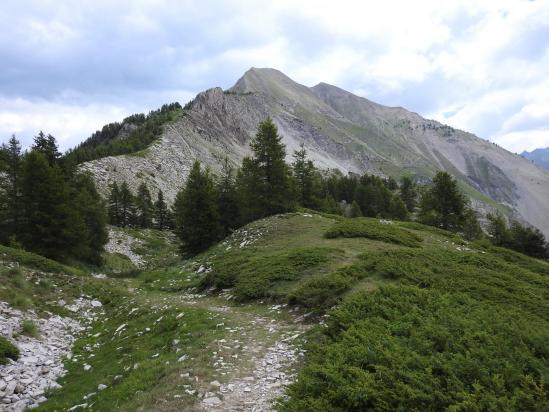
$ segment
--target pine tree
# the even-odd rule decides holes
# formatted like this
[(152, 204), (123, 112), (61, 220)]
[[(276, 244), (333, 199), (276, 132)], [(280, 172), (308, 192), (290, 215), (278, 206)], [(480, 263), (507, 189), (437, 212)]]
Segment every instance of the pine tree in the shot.
[(124, 181), (120, 187), (119, 200), (119, 206), (120, 226), (125, 227), (130, 226), (134, 224), (136, 219), (135, 218), (136, 213), (134, 197), (131, 192), (127, 183)]
[(164, 200), (163, 191), (159, 190), (156, 202), (154, 204), (154, 213), (155, 227), (160, 230), (162, 230), (170, 227), (170, 213)]
[(259, 218), (265, 215), (261, 195), (261, 187), (262, 183), (260, 177), (260, 172), (259, 165), (252, 159), (247, 157), (243, 159), (241, 167), (237, 174), (236, 184), (237, 188), (239, 201), (240, 205), (239, 208), (241, 212), (242, 223), (246, 223)]
[(533, 257), (542, 258), (548, 257), (547, 254), (547, 246), (544, 235), (542, 233), (539, 229), (525, 226), (515, 220), (511, 222), (510, 232), (511, 234), (511, 242), (510, 247), (515, 250)]
[(544, 235), (539, 229), (525, 226), (515, 220), (512, 221), (509, 229), (503, 215), (499, 211), (494, 214), (491, 213), (487, 215), (489, 223), (488, 230), (492, 243), (498, 246), (506, 247), (528, 255), (539, 258), (545, 258), (549, 257), (549, 246), (546, 242)]
[(46, 136), (41, 130), (38, 135), (34, 139), (34, 143), (32, 149), (43, 154), (44, 154), (50, 165), (56, 164), (61, 155), (58, 148), (55, 138), (50, 134)]
[(148, 228), (152, 226), (153, 209), (153, 205), (150, 192), (143, 181), (138, 187), (137, 194), (135, 199), (135, 203), (137, 211), (137, 222), (138, 226), (144, 228)]
[[(100, 264), (102, 260), (101, 254), (104, 249), (104, 245), (108, 242), (108, 233), (106, 229), (107, 215), (106, 217), (105, 206), (97, 190), (92, 178), (89, 174), (80, 173), (75, 176), (72, 183), (73, 187), (73, 194), (71, 203), (73, 203), (85, 230), (79, 230), (78, 233), (73, 233), (70, 237), (77, 237), (78, 241), (75, 245), (73, 253), (75, 257), (94, 264)], [(75, 232), (80, 226), (69, 228), (69, 230)]]
[(405, 204), (401, 198), (397, 195), (395, 195), (391, 200), (390, 209), (389, 213), (390, 217), (400, 220), (406, 220), (408, 217), (408, 211)]
[(292, 166), (293, 175), (296, 183), (297, 200), (303, 207), (314, 208), (317, 204), (316, 193), (316, 169), (313, 162), (311, 160), (307, 160), (307, 153), (303, 143), (302, 143), (299, 150), (294, 151), (294, 162)]
[(216, 206), (216, 198), (214, 188), (214, 183), (208, 171), (202, 171), (199, 162), (195, 161), (191, 170), (184, 188), (178, 193), (174, 204), (174, 208), (176, 227), (176, 232), (185, 246), (187, 252), (195, 254), (204, 250), (214, 243), (219, 237), (221, 229), (219, 225), (219, 215)]
[(20, 183), (21, 177), (21, 147), (19, 142), (13, 134), (7, 145), (3, 145), (0, 149), (2, 160), (0, 163), (0, 172), (5, 174), (0, 180), (0, 191), (4, 200), (0, 205), (0, 242), (5, 243), (11, 238), (18, 234), (20, 227), (22, 205), (21, 202)]
[(504, 216), (498, 211), (495, 214), (491, 213), (487, 214), (488, 223), (488, 234), (490, 235), (492, 243), (497, 246), (501, 246), (508, 247), (511, 241), (511, 234), (507, 226)]
[(467, 206), (464, 213), (463, 226), (463, 235), (466, 240), (472, 240), (479, 239), (482, 235), (482, 230), (478, 220), (477, 214), (474, 210)]
[(362, 183), (357, 184), (355, 190), (353, 198), (356, 200), (361, 209), (364, 216), (372, 217), (376, 217), (381, 211), (381, 198), (379, 189), (375, 187), (375, 185), (371, 183), (364, 183), (360, 182)]
[(122, 223), (120, 213), (120, 190), (117, 183), (113, 182), (110, 186), (110, 191), (108, 199), (108, 220), (111, 225), (117, 226), (121, 226)]
[(23, 209), (23, 227), (21, 231), (21, 240), (25, 248), (29, 250), (50, 258), (58, 259), (68, 256), (74, 246), (78, 241), (78, 232), (83, 228), (78, 219), (77, 211), (71, 206), (69, 189), (59, 166), (55, 165), (51, 166), (43, 153), (33, 150), (26, 157), (23, 163), (21, 189)]
[(278, 134), (278, 130), (270, 118), (269, 118), (260, 124), (256, 135), (250, 145), (253, 152), (253, 158), (243, 161), (241, 172), (243, 179), (240, 180), (244, 202), (248, 204), (252, 202), (256, 203), (248, 210), (250, 214), (246, 217), (250, 220), (290, 210), (292, 201), (288, 168), (285, 162), (285, 147), (281, 142), (282, 138)]
[(393, 177), (388, 177), (384, 182), (385, 187), (389, 190), (392, 191), (394, 191), (398, 189), (398, 185), (396, 181)]
[(424, 223), (436, 226), (446, 230), (458, 230), (462, 227), (466, 202), (465, 198), (457, 186), (457, 182), (451, 175), (446, 172), (438, 172), (433, 180), (433, 184), (424, 194), (421, 201), (420, 209), (420, 220)]
[(219, 213), (219, 219), (222, 230), (224, 236), (228, 234), (239, 226), (240, 220), (240, 214), (239, 201), (233, 170), (228, 161), (226, 157), (222, 167), (221, 177), (216, 185), (217, 203), (217, 209)]
[(407, 210), (411, 213), (413, 212), (416, 206), (417, 191), (415, 185), (410, 177), (406, 176), (401, 178), (400, 191), (400, 196), (402, 200), (405, 204)]

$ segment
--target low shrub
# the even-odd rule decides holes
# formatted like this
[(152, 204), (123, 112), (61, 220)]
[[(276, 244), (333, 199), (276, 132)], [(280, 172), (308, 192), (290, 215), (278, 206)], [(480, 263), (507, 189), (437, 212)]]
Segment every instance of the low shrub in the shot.
[(202, 287), (214, 286), (220, 288), (234, 287), (233, 293), (240, 300), (265, 297), (272, 295), (272, 288), (277, 282), (295, 281), (314, 272), (316, 268), (343, 253), (340, 249), (321, 247), (303, 247), (296, 250), (257, 255), (252, 252), (230, 253), (216, 259), (213, 265), (213, 270), (202, 279)]
[(549, 376), (548, 351), (544, 342), (549, 341), (549, 332), (544, 321), (514, 307), (495, 304), (489, 300), (480, 301), (463, 294), (451, 294), (435, 289), (423, 289), (413, 286), (388, 286), (371, 293), (357, 293), (332, 312), (325, 328), (321, 328), (323, 345), (309, 344), (306, 362), (296, 381), (288, 390), (289, 399), (280, 405), (279, 410), (289, 412), (315, 411), (458, 410), (547, 410), (549, 406), (548, 394), (544, 386)]
[(407, 230), (390, 223), (382, 223), (379, 220), (370, 218), (355, 218), (353, 219), (344, 219), (337, 222), (325, 233), (325, 237), (330, 238), (357, 238), (361, 237), (379, 241), (411, 247), (421, 247), (422, 238)]
[(352, 278), (339, 272), (335, 272), (305, 280), (295, 291), (290, 294), (289, 299), (290, 303), (300, 305), (311, 308), (327, 308), (336, 304), (340, 299), (341, 295), (349, 289), (352, 285)]

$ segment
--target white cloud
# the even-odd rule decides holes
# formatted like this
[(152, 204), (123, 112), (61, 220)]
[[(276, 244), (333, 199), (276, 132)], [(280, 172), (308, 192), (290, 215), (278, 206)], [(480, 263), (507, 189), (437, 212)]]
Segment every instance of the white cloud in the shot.
[(529, 130), (509, 133), (494, 137), (492, 140), (501, 146), (506, 148), (510, 151), (516, 153), (520, 153), (525, 150), (527, 151), (531, 151), (537, 148), (542, 148), (549, 147), (549, 129), (544, 130)]
[[(144, 0), (133, 2), (82, 1), (78, 3), (58, 1), (7, 0), (0, 8), (0, 60), (6, 62), (0, 75), (0, 100), (13, 102), (19, 96), (28, 103), (16, 109), (7, 104), (0, 105), (0, 133), (52, 128), (68, 145), (75, 144), (104, 121), (121, 120), (114, 115), (149, 109), (177, 98), (176, 90), (187, 99), (190, 92), (219, 85), (229, 87), (249, 66), (278, 68), (300, 82), (310, 86), (323, 81), (351, 90), (361, 90), (370, 100), (401, 106), (488, 138), (495, 138), (507, 148), (525, 147), (544, 142), (539, 137), (548, 126), (543, 124), (549, 104), (549, 4), (544, 1), (503, 0), (495, 1), (461, 0), (452, 2), (391, 0), (381, 2), (312, 0), (284, 0), (257, 2), (248, 0), (181, 2)], [(71, 97), (63, 97), (63, 89), (73, 89), (82, 96), (74, 107)]]
[(0, 97), (0, 136), (2, 141), (6, 140), (14, 133), (26, 148), (32, 144), (33, 137), (41, 130), (56, 137), (61, 150), (64, 151), (76, 145), (106, 124), (119, 121), (131, 114), (141, 112), (146, 113), (151, 110), (159, 107), (164, 103), (178, 101), (183, 105), (195, 94), (184, 90), (168, 90), (151, 94), (143, 93), (119, 102), (99, 103), (82, 103), (83, 97), (70, 92), (64, 92), (64, 96), (70, 99), (72, 103), (62, 101), (32, 100), (21, 98), (9, 99)]
[(99, 105), (95, 104), (84, 106), (78, 106), (41, 101), (35, 102), (19, 98), (14, 100), (0, 99), (0, 135), (6, 137), (14, 133), (23, 142), (24, 146), (29, 146), (32, 142), (32, 137), (42, 130), (55, 136), (62, 150), (67, 149), (74, 144), (74, 140), (77, 136), (83, 139), (105, 124), (119, 120), (130, 114), (124, 107), (109, 105)]

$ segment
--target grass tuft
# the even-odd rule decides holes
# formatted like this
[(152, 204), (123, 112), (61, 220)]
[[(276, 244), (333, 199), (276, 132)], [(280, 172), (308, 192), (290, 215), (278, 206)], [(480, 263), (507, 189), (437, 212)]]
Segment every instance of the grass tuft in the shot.
[(36, 338), (40, 337), (39, 336), (39, 332), (37, 327), (35, 323), (31, 320), (23, 320), (21, 326), (21, 334), (31, 337)]
[(19, 356), (19, 349), (4, 337), (0, 336), (0, 365), (4, 365), (7, 363), (7, 359), (17, 360)]

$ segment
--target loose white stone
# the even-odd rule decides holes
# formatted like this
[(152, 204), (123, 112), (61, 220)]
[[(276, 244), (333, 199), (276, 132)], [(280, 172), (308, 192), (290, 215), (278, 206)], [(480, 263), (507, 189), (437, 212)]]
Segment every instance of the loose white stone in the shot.
[(211, 396), (213, 397), (210, 397), (203, 399), (202, 403), (206, 406), (213, 406), (221, 404), (221, 400), (216, 396)]

